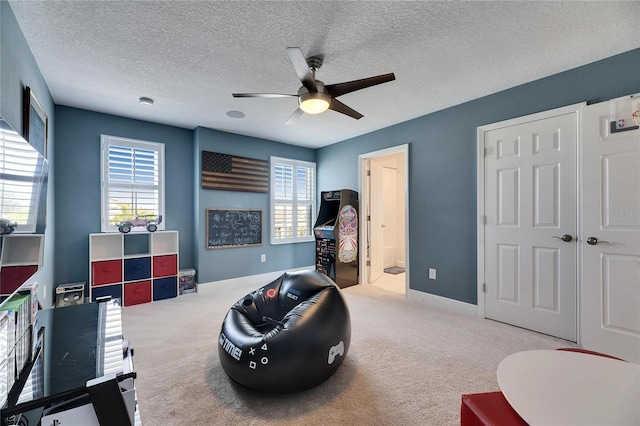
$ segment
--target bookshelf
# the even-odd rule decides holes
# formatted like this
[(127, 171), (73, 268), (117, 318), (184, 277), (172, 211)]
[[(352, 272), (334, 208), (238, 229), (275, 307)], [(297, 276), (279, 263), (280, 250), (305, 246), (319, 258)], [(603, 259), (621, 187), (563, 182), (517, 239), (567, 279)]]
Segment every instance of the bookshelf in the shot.
[(39, 234), (12, 234), (3, 236), (1, 240), (0, 257), (0, 296), (3, 300), (15, 293), (17, 289), (42, 267), (44, 240), (44, 236)]
[(156, 232), (116, 233), (97, 233), (89, 235), (89, 284), (90, 300), (95, 301), (107, 296), (124, 301), (122, 306), (128, 306), (176, 297), (178, 293), (179, 240), (178, 231), (154, 231)]

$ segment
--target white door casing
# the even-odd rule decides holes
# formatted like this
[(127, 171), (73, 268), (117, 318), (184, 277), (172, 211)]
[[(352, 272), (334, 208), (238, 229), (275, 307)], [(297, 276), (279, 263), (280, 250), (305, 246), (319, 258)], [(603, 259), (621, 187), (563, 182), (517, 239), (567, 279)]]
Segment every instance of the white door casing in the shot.
[(370, 224), (369, 231), (370, 253), (371, 265), (368, 283), (373, 283), (383, 275), (384, 271), (384, 232), (383, 228), (384, 222), (384, 205), (385, 201), (383, 195), (383, 167), (376, 161), (370, 159), (370, 174), (369, 211)]
[[(634, 130), (612, 133), (609, 126), (611, 102), (629, 102), (634, 98), (627, 97), (588, 106), (582, 110), (583, 144), (581, 159), (581, 219), (580, 246), (582, 262), (583, 313), (582, 318), (582, 343), (585, 348), (611, 354), (631, 362), (640, 363), (640, 136)], [(599, 241), (593, 245), (587, 242), (591, 236)]]
[(479, 203), (480, 216), (478, 238), (479, 250), (479, 304), (484, 304), (480, 312), (482, 316), (577, 342), (577, 177), (578, 112), (580, 104), (486, 126), (479, 128), (479, 148), (484, 155), (479, 161)]
[[(403, 170), (402, 180), (403, 178), (402, 188), (403, 192), (402, 199), (404, 205), (402, 209), (403, 214), (402, 231), (404, 233), (403, 244), (403, 255), (405, 271), (405, 292), (408, 296), (411, 269), (409, 259), (409, 211), (408, 207), (409, 199), (409, 184), (408, 180), (409, 172), (409, 144), (404, 144), (359, 155), (359, 179), (358, 186), (360, 197), (361, 216), (360, 227), (361, 243), (365, 244), (369, 243), (364, 238), (370, 238), (370, 221), (365, 220), (370, 213), (370, 208), (369, 204), (370, 192), (367, 173), (371, 159), (393, 155), (400, 155), (402, 164), (397, 166)], [(371, 252), (370, 247), (365, 250), (360, 250), (361, 256), (359, 264), (360, 270), (359, 276), (362, 283), (370, 283), (371, 267), (366, 264), (370, 259)]]
[(389, 167), (383, 164), (383, 184), (384, 188), (383, 192), (385, 198), (383, 220), (383, 238), (384, 242), (383, 265), (384, 268), (398, 266), (396, 253), (397, 249), (397, 225), (398, 221), (397, 212), (398, 208), (397, 177), (397, 171), (395, 167)]

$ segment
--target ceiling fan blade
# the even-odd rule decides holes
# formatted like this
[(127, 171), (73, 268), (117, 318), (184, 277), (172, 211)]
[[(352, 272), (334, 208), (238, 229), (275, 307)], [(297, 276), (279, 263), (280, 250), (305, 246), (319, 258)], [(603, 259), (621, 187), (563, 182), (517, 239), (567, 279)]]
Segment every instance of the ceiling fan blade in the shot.
[(286, 122), (285, 125), (292, 125), (304, 112), (299, 108), (297, 108), (291, 115)]
[(349, 107), (343, 103), (335, 99), (331, 99), (329, 109), (349, 116), (355, 119), (359, 119), (363, 117), (363, 115)]
[(310, 69), (306, 59), (301, 49), (296, 47), (288, 47), (287, 52), (293, 64), (297, 74), (304, 87), (305, 87), (311, 92), (317, 92), (317, 88), (314, 77)]
[(333, 97), (337, 97), (347, 93), (395, 80), (395, 75), (392, 73), (371, 77), (352, 81), (328, 85), (325, 86), (325, 90)]
[(288, 94), (265, 93), (232, 93), (233, 97), (240, 98), (272, 98), (293, 97), (298, 97), (298, 95)]

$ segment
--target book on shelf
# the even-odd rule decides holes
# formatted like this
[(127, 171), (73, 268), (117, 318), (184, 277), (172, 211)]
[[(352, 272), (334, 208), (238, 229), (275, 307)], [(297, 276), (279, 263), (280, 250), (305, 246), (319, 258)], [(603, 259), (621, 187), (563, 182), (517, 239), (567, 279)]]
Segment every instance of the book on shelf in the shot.
[(17, 294), (6, 300), (0, 310), (0, 401), (4, 404), (9, 392), (25, 366), (32, 359), (33, 333), (35, 317), (32, 308), (32, 291), (28, 291), (23, 294)]
[(31, 349), (32, 355), (30, 356), (34, 357), (36, 353), (37, 349), (38, 335), (37, 337), (38, 330), (35, 325), (37, 320), (37, 316), (38, 312), (41, 308), (38, 297), (38, 285), (37, 281), (32, 281), (22, 286), (19, 292), (19, 294), (25, 295), (26, 294), (30, 295), (30, 311), (31, 339), (32, 345)]

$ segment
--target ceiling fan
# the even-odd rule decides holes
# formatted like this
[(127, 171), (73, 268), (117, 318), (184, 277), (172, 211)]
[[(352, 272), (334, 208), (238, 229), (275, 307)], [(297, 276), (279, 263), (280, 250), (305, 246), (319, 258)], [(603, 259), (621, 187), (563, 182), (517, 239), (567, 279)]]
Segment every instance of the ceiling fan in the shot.
[(359, 120), (363, 115), (336, 99), (339, 96), (369, 87), (395, 80), (395, 75), (392, 73), (346, 82), (328, 85), (315, 78), (316, 71), (320, 69), (323, 62), (322, 57), (312, 56), (306, 59), (300, 48), (290, 46), (287, 51), (302, 85), (296, 94), (260, 93), (233, 93), (233, 97), (244, 98), (267, 98), (294, 97), (298, 98), (299, 106), (285, 123), (289, 125), (296, 121), (303, 113), (318, 114), (330, 109)]

